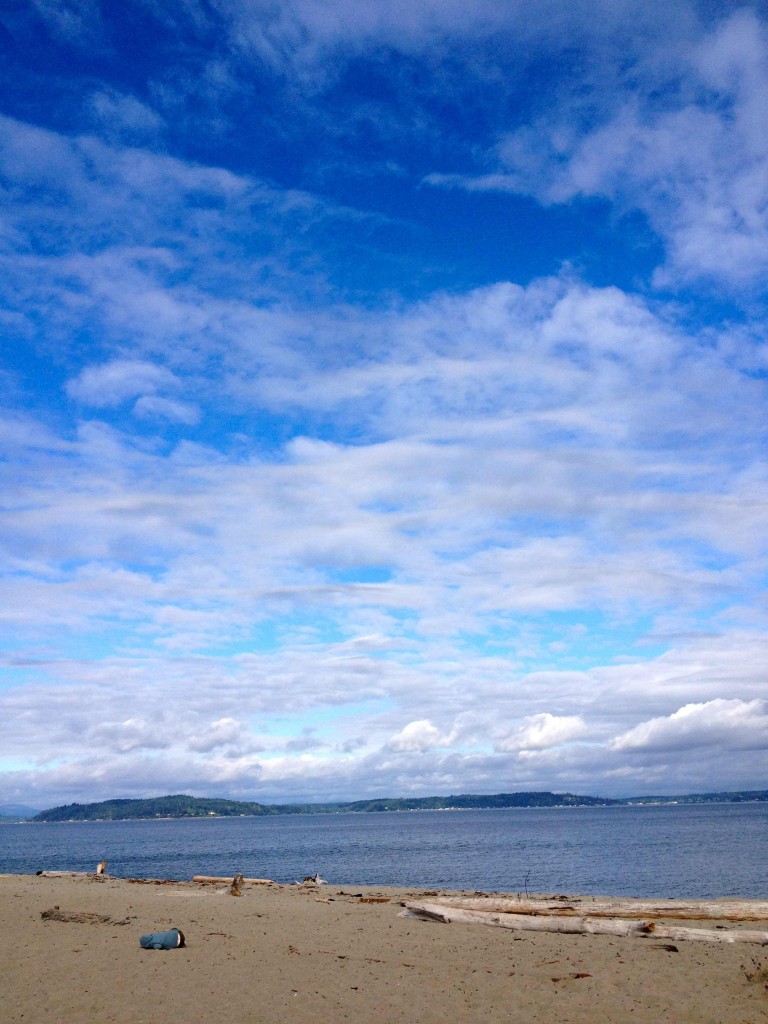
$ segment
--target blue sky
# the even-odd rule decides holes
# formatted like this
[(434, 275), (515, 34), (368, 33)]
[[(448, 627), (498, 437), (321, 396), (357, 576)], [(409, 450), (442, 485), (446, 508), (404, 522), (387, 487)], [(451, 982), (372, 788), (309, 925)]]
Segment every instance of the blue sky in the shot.
[(181, 791), (279, 801), (539, 789), (618, 795), (768, 786), (766, 675), (768, 143), (768, 8), (761, 3), (607, 0), (589, 2), (266, 0), (25, 0), (0, 11), (0, 445), (0, 802), (54, 803)]

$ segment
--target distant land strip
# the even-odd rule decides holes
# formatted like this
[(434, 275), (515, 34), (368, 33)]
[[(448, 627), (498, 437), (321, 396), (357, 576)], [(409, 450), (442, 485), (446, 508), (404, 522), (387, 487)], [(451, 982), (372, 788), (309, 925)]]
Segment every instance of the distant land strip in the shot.
[(489, 795), (468, 794), (414, 798), (383, 798), (341, 803), (267, 804), (245, 801), (175, 795), (144, 799), (115, 799), (86, 804), (74, 803), (42, 811), (30, 819), (35, 822), (84, 821), (171, 818), (195, 818), (310, 814), (391, 812), (421, 810), (593, 807), (639, 805), (695, 804), (723, 802), (759, 802), (768, 800), (768, 790), (756, 790), (671, 796), (645, 796), (617, 799), (548, 792), (526, 792)]

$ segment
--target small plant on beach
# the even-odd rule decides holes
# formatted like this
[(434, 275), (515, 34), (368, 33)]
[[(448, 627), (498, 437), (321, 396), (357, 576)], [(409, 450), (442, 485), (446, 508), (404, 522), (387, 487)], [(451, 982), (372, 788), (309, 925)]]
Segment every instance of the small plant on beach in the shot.
[(753, 955), (749, 964), (741, 964), (741, 969), (747, 981), (753, 983), (760, 985), (768, 992), (768, 959), (761, 959)]

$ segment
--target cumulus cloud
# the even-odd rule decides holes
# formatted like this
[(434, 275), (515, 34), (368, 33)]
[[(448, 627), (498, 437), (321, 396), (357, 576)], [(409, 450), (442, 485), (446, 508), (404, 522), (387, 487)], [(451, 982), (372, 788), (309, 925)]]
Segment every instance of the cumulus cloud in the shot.
[(400, 732), (390, 738), (389, 745), (392, 750), (404, 752), (415, 752), (427, 750), (440, 746), (447, 746), (450, 741), (448, 737), (442, 735), (439, 729), (428, 719), (409, 722)]
[(129, 718), (119, 722), (103, 721), (92, 726), (86, 733), (87, 742), (96, 746), (103, 746), (120, 754), (126, 754), (138, 750), (159, 750), (168, 749), (171, 745), (171, 739), (160, 723), (148, 721), (142, 718)]
[(588, 726), (579, 715), (554, 715), (545, 711), (525, 718), (522, 724), (512, 733), (496, 744), (497, 750), (511, 752), (523, 752), (543, 750), (562, 745), (583, 738), (588, 732)]
[(687, 704), (668, 716), (655, 718), (641, 723), (614, 739), (611, 745), (614, 750), (636, 752), (652, 751), (670, 752), (693, 748), (718, 746), (743, 750), (768, 749), (768, 710), (763, 700), (716, 699), (708, 702)]
[[(755, 772), (768, 766), (763, 698), (718, 698), (693, 704), (688, 715), (703, 745), (688, 744), (674, 713), (655, 722), (651, 713), (665, 693), (717, 691), (748, 686), (755, 695), (762, 693), (765, 644), (742, 637), (693, 643), (687, 657), (669, 655), (581, 672), (526, 673), (509, 658), (490, 659), (438, 643), (420, 650), (421, 664), (409, 667), (398, 659), (349, 666), (353, 674), (340, 673), (335, 651), (310, 638), (274, 653), (251, 654), (234, 668), (229, 658), (179, 655), (29, 664), (23, 670), (32, 678), (50, 676), (50, 683), (12, 688), (0, 694), (0, 715), (8, 730), (3, 751), (24, 763), (2, 774), (3, 791), (12, 794), (33, 786), (56, 801), (89, 793), (142, 792), (161, 764), (164, 783), (174, 788), (266, 799), (354, 799), (362, 795), (417, 794), (531, 788), (625, 795), (662, 783), (665, 792), (754, 787)], [(634, 748), (609, 741), (619, 720), (631, 738), (672, 720), (675, 736), (668, 749)], [(517, 729), (504, 733), (499, 724), (533, 701), (563, 708), (563, 712), (521, 715)], [(724, 663), (739, 652), (740, 670), (728, 681), (713, 654), (720, 648)], [(437, 706), (456, 723), (447, 734), (429, 716)], [(81, 758), (85, 743), (90, 756), (88, 765)]]

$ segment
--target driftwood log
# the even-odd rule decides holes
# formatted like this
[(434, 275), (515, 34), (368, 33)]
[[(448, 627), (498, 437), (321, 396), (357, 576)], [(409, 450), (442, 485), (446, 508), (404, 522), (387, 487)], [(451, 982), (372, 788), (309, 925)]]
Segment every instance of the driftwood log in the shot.
[(505, 928), (517, 931), (541, 931), (571, 934), (605, 934), (617, 936), (648, 937), (671, 940), (692, 940), (726, 942), (749, 942), (763, 945), (768, 944), (768, 931), (752, 931), (736, 927), (698, 928), (661, 924), (649, 919), (640, 920), (615, 917), (514, 913), (467, 909), (438, 903), (407, 902), (402, 914), (433, 922), (479, 924)]
[(578, 896), (569, 897), (535, 898), (470, 897), (450, 896), (429, 901), (441, 906), (494, 913), (539, 916), (609, 918), (685, 920), (723, 920), (735, 922), (747, 922), (768, 921), (768, 901), (723, 899), (714, 901), (698, 900), (652, 900)]

